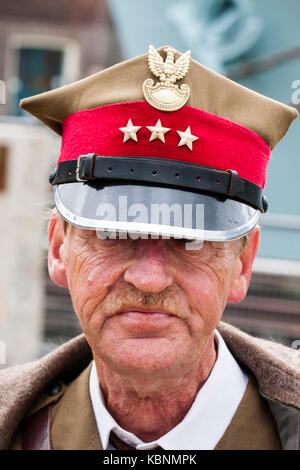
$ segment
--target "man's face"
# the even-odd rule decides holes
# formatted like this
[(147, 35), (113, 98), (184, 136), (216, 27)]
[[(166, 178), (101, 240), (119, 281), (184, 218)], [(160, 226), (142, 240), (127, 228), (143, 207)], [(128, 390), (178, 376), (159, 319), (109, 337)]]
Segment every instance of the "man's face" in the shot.
[[(49, 269), (53, 280), (69, 288), (74, 309), (94, 355), (113, 367), (135, 373), (178, 373), (178, 369), (186, 370), (193, 366), (205, 350), (223, 313), (227, 300), (238, 301), (245, 295), (250, 279), (245, 281), (245, 272), (251, 268), (256, 249), (252, 248), (245, 264), (243, 257), (248, 248), (240, 255), (240, 241), (222, 242), (206, 242), (201, 250), (186, 250), (183, 241), (173, 239), (167, 240), (98, 239), (95, 231), (76, 228), (70, 225), (64, 234), (61, 221), (56, 214), (50, 223)], [(55, 273), (59, 266), (61, 277), (59, 281)]]

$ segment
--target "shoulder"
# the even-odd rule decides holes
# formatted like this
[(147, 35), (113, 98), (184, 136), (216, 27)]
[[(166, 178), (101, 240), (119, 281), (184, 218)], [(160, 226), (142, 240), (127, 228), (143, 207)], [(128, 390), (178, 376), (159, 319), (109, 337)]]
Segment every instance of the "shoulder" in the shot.
[(228, 324), (221, 322), (218, 329), (231, 352), (240, 363), (248, 368), (253, 374), (258, 384), (261, 393), (266, 396), (280, 402), (300, 409), (300, 352), (284, 345), (263, 339), (254, 337)]
[(67, 383), (73, 380), (88, 364), (92, 358), (90, 349), (85, 339), (84, 335), (81, 335), (59, 347), (52, 352), (41, 359), (24, 365), (12, 367), (4, 370), (0, 372), (0, 449), (5, 449), (7, 448), (16, 429), (24, 417), (28, 414), (34, 403), (44, 399), (46, 390), (59, 382)]

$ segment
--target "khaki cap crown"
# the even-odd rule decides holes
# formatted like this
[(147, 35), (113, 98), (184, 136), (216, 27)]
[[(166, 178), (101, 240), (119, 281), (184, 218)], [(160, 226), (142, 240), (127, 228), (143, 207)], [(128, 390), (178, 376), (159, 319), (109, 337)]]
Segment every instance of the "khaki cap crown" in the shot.
[[(189, 73), (177, 84), (185, 83), (190, 86), (191, 91), (190, 96), (186, 104), (205, 111), (243, 126), (253, 131), (262, 137), (272, 150), (286, 133), (294, 119), (299, 115), (296, 109), (260, 94), (241, 85), (205, 67), (191, 58)], [(67, 116), (80, 111), (114, 103), (129, 102), (144, 100), (143, 91), (143, 82), (148, 78), (154, 78), (148, 67), (148, 55), (144, 55), (128, 60), (68, 85), (21, 100), (20, 107), (35, 116), (58, 134), (62, 135), (62, 123)], [(157, 50), (165, 58), (165, 46)], [(182, 53), (175, 51), (175, 59)]]

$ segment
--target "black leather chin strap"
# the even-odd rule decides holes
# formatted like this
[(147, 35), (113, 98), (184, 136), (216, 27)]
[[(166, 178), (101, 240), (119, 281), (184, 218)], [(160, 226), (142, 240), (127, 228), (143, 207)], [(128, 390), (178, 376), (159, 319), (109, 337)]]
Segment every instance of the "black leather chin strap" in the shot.
[(147, 157), (107, 156), (102, 156), (93, 153), (82, 155), (77, 159), (60, 162), (58, 166), (50, 173), (49, 180), (52, 185), (79, 182), (98, 182), (104, 184), (122, 184), (127, 183), (146, 184), (154, 186), (164, 186), (221, 196), (239, 201), (263, 212), (267, 211), (267, 201), (259, 186), (238, 176), (237, 172), (233, 170), (222, 171), (199, 165), (170, 159), (159, 159)]

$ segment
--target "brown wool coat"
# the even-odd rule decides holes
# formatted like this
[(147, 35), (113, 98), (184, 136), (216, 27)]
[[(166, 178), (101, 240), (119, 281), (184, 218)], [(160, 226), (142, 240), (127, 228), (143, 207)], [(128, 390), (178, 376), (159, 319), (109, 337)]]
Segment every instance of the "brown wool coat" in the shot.
[[(274, 417), (280, 437), (283, 449), (300, 449), (300, 353), (290, 348), (265, 340), (255, 338), (229, 325), (221, 322), (218, 329), (231, 352), (243, 367), (249, 368), (256, 380), (260, 393), (266, 400)], [(33, 404), (47, 387), (52, 383), (58, 380), (68, 383), (80, 374), (87, 366), (92, 358), (90, 349), (85, 339), (84, 335), (80, 335), (39, 360), (25, 365), (13, 367), (0, 372), (0, 450), (7, 449), (18, 426)]]

